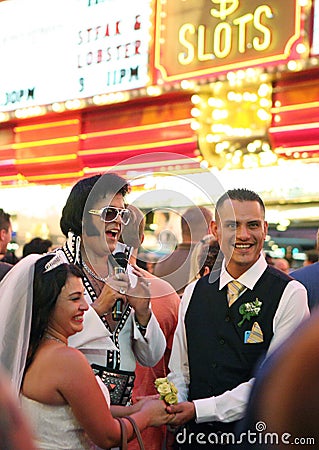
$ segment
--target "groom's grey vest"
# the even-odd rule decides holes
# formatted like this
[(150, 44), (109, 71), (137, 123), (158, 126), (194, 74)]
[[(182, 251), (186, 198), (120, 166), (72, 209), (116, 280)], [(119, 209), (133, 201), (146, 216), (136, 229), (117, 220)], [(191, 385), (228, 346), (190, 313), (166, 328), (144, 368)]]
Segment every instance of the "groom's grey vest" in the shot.
[[(247, 289), (229, 309), (227, 299), (227, 286), (219, 291), (219, 278), (213, 283), (209, 283), (209, 276), (202, 277), (195, 286), (185, 318), (190, 375), (189, 400), (219, 395), (250, 379), (254, 374), (256, 363), (267, 350), (273, 335), (273, 320), (282, 294), (288, 282), (292, 280), (289, 276), (269, 266), (256, 284), (253, 291)], [(239, 312), (239, 308), (243, 303), (252, 302), (257, 299), (262, 302), (261, 310), (257, 317), (251, 317), (250, 321), (246, 320), (241, 327), (237, 326), (243, 317)], [(250, 330), (255, 320), (259, 324), (263, 334), (263, 342), (251, 344), (244, 343), (245, 331)]]

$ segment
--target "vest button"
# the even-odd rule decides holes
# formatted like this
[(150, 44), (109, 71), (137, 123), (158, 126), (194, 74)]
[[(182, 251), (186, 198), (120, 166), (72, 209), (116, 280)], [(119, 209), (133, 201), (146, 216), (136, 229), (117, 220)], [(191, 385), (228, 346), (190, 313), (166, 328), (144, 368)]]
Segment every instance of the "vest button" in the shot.
[(226, 344), (225, 343), (225, 340), (224, 339), (220, 339), (219, 343), (222, 345)]
[(226, 322), (229, 322), (230, 320), (230, 316), (226, 316), (225, 319)]
[(217, 363), (215, 362), (214, 361), (211, 365), (212, 368), (216, 368), (217, 367)]

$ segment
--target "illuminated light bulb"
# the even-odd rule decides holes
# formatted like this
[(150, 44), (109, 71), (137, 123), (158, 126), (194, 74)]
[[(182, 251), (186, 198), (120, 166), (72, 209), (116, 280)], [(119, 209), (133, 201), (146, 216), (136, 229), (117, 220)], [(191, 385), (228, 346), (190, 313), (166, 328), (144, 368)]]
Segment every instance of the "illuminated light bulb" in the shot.
[(270, 88), (268, 84), (264, 83), (263, 83), (259, 86), (258, 93), (260, 97), (265, 97), (269, 94), (270, 90)]
[(217, 109), (212, 112), (212, 116), (214, 120), (222, 120), (227, 118), (228, 116), (228, 111), (226, 110), (219, 110)]
[(227, 95), (228, 100), (231, 101), (236, 101), (236, 93), (233, 91), (229, 91)]
[(236, 74), (233, 72), (229, 72), (228, 71), (227, 76), (228, 81), (235, 81), (236, 79)]
[(262, 145), (262, 150), (266, 152), (270, 151), (270, 147), (269, 143), (265, 142), (263, 142)]
[(206, 140), (208, 143), (212, 143), (215, 142), (215, 136), (212, 134), (210, 133), (206, 135)]
[(184, 90), (193, 89), (194, 87), (194, 83), (188, 80), (182, 80), (181, 83), (181, 88)]
[(200, 124), (196, 121), (192, 121), (191, 125), (190, 126), (193, 131), (196, 131), (200, 129), (201, 128)]
[(275, 102), (275, 107), (277, 108), (281, 107), (282, 103), (281, 105), (281, 101), (277, 100)]
[(201, 115), (201, 111), (197, 108), (195, 108), (195, 107), (191, 109), (191, 113), (192, 117), (196, 117), (196, 118), (200, 116)]
[(300, 153), (299, 152), (295, 152), (294, 151), (293, 156), (295, 159), (300, 158)]
[(201, 101), (201, 99), (199, 95), (195, 94), (191, 96), (191, 102), (196, 105), (197, 103), (198, 105)]
[(205, 160), (204, 160), (200, 162), (200, 167), (203, 169), (207, 169), (209, 166), (208, 162)]
[(147, 95), (152, 96), (158, 96), (162, 93), (162, 89), (158, 86), (148, 86), (146, 89)]
[(235, 165), (238, 165), (240, 162), (240, 156), (234, 155), (232, 159), (232, 163)]
[(223, 152), (224, 151), (224, 147), (222, 143), (217, 143), (215, 147), (215, 152), (219, 154)]
[(269, 77), (267, 73), (261, 73), (259, 77), (260, 83), (266, 83), (268, 81)]
[(302, 54), (306, 52), (307, 50), (307, 48), (305, 44), (301, 43), (299, 43), (296, 47), (296, 52), (301, 55)]
[(298, 69), (297, 68), (298, 66), (296, 61), (294, 60), (292, 60), (288, 62), (287, 67), (290, 71), (294, 71)]
[(56, 112), (60, 112), (64, 111), (64, 108), (63, 104), (59, 103), (53, 103), (52, 106), (52, 111)]
[(270, 117), (269, 113), (263, 109), (261, 107), (259, 110), (258, 108), (257, 114), (258, 118), (263, 121), (267, 121)]
[(246, 78), (255, 78), (257, 74), (257, 71), (256, 70), (252, 68), (248, 68), (247, 70), (246, 68)]
[(305, 158), (309, 158), (307, 157), (309, 156), (307, 152), (303, 152), (301, 155), (301, 157), (305, 159)]
[(276, 163), (277, 159), (277, 155), (272, 152), (261, 152), (260, 154), (259, 152), (259, 157), (261, 165), (266, 166), (272, 165), (272, 164)]
[(256, 147), (254, 143), (249, 143), (247, 146), (247, 151), (251, 153), (255, 152), (256, 151)]
[(261, 107), (266, 108), (271, 106), (271, 102), (265, 98), (261, 98), (259, 103)]
[(9, 120), (9, 114), (1, 112), (0, 113), (0, 122), (4, 122)]
[(274, 117), (274, 121), (277, 123), (278, 123), (282, 120), (281, 119), (280, 115), (275, 115)]

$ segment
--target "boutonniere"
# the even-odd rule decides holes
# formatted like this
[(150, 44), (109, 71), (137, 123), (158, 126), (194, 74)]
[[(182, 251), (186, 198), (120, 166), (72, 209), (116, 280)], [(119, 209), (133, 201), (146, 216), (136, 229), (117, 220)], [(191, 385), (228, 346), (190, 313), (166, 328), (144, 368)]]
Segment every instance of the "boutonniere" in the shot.
[(155, 386), (157, 390), (160, 395), (160, 399), (165, 401), (167, 404), (171, 405), (176, 404), (178, 403), (178, 399), (177, 395), (178, 391), (174, 384), (175, 383), (170, 382), (167, 378), (157, 378), (155, 381)]
[(261, 309), (262, 303), (262, 302), (258, 300), (258, 298), (253, 302), (248, 302), (241, 305), (239, 309), (239, 313), (243, 316), (242, 320), (238, 323), (238, 326), (241, 327), (245, 320), (246, 320), (250, 321), (251, 317), (253, 317), (258, 316)]

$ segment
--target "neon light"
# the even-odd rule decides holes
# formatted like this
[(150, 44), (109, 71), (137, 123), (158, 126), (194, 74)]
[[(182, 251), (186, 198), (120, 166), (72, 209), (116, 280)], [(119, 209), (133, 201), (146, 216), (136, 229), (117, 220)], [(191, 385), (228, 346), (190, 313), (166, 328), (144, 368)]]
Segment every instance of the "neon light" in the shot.
[(98, 132), (85, 133), (80, 135), (80, 138), (84, 140), (88, 138), (97, 137), (117, 135), (126, 134), (136, 132), (154, 130), (165, 128), (185, 125), (189, 125), (191, 123), (191, 119), (183, 119), (181, 120), (171, 121), (139, 126), (117, 129), (110, 130)]
[(79, 141), (79, 136), (71, 136), (69, 137), (57, 138), (51, 139), (34, 141), (28, 142), (18, 143), (14, 143), (12, 144), (12, 148), (16, 150), (18, 149), (29, 148), (39, 147), (69, 143), (74, 143)]
[(246, 49), (246, 25), (250, 22), (254, 20), (255, 24), (254, 15), (250, 13), (247, 14), (234, 20), (233, 23), (238, 26), (238, 37), (239, 41), (238, 44), (238, 51), (241, 53), (245, 53)]
[(290, 125), (274, 127), (270, 127), (269, 132), (273, 134), (282, 133), (300, 130), (311, 129), (315, 129), (319, 127), (319, 122), (315, 122), (311, 123), (299, 124), (294, 125)]
[[(155, 161), (148, 163), (143, 163), (143, 168), (147, 169), (149, 168), (154, 170), (151, 171), (156, 172), (154, 169), (154, 165), (158, 166), (163, 167), (175, 165), (178, 166), (184, 165), (189, 166), (190, 161), (185, 162), (185, 158), (180, 160), (173, 160), (157, 162)], [(199, 165), (198, 161), (196, 159), (192, 159), (191, 162), (198, 165), (198, 168), (193, 166), (190, 168), (180, 168), (178, 169), (174, 168), (174, 173), (194, 173), (198, 172), (202, 173), (202, 169)], [(87, 167), (83, 169), (85, 174), (90, 174), (95, 173), (104, 172), (112, 168), (114, 166), (101, 166), (92, 168)], [(120, 170), (123, 171), (136, 170), (140, 171), (141, 167), (140, 163), (136, 164), (120, 165)]]
[(13, 181), (17, 181), (17, 177), (19, 177), (19, 174), (14, 174), (16, 175), (6, 176), (0, 176), (0, 183), (3, 182)]
[(190, 32), (189, 33), (194, 35), (195, 33), (195, 29), (194, 25), (190, 24), (186, 24), (181, 27), (181, 28), (179, 32), (179, 40), (188, 50), (188, 57), (183, 56), (186, 54), (182, 53), (178, 53), (178, 61), (183, 65), (189, 64), (194, 58), (195, 56), (195, 51), (193, 46), (187, 41), (186, 36), (186, 32)]
[(24, 126), (18, 126), (14, 128), (14, 132), (18, 133), (21, 132), (36, 130), (43, 129), (59, 127), (64, 126), (75, 125), (79, 124), (79, 119), (76, 119), (72, 120), (68, 120), (62, 121), (50, 122), (39, 124)]
[[(218, 18), (222, 20), (226, 20), (227, 16), (231, 14), (238, 8), (239, 4), (239, 0), (234, 0), (231, 2), (224, 1), (214, 2), (216, 3), (220, 3), (220, 10), (219, 10), (212, 8), (210, 11), (210, 13), (213, 17)], [(228, 6), (228, 3), (230, 3), (230, 6)]]
[[(215, 38), (215, 34), (217, 38), (216, 40), (214, 39), (214, 43), (213, 47), (215, 55), (221, 59), (224, 58), (229, 55), (229, 54), (231, 50), (231, 28), (229, 24), (225, 23), (220, 23), (222, 24), (218, 24), (215, 30), (214, 36)], [(224, 49), (221, 49), (222, 35), (224, 35), (225, 40)]]
[(16, 165), (25, 165), (30, 164), (45, 163), (52, 162), (65, 161), (76, 160), (78, 155), (74, 154), (67, 154), (69, 155), (51, 156), (34, 158), (16, 159), (15, 162)]
[(63, 173), (55, 174), (51, 174), (35, 176), (28, 176), (26, 177), (28, 181), (41, 181), (61, 179), (76, 178), (81, 177), (85, 174), (84, 173), (83, 171), (79, 171), (77, 172)]
[(197, 142), (197, 136), (193, 136), (189, 138), (163, 141), (159, 142), (151, 142), (146, 144), (142, 144), (127, 146), (123, 146), (106, 148), (89, 150), (79, 150), (78, 154), (81, 156), (90, 155), (104, 154), (113, 153), (133, 151), (144, 149), (160, 148), (169, 146), (178, 145), (182, 145)]
[(262, 43), (260, 38), (256, 37), (253, 38), (253, 47), (258, 51), (263, 51), (270, 47), (271, 41), (271, 31), (261, 23), (261, 15), (264, 14), (269, 19), (273, 17), (272, 11), (270, 7), (266, 5), (262, 5), (256, 9), (254, 16), (254, 24), (255, 28), (261, 32), (264, 36), (264, 42)]
[(299, 110), (302, 109), (307, 109), (318, 108), (319, 106), (319, 101), (315, 101), (317, 102), (312, 102), (300, 104), (296, 104), (283, 106), (271, 108), (271, 112), (276, 114), (281, 113)]
[(313, 145), (305, 146), (303, 145), (299, 147), (287, 147), (283, 148), (279, 147), (275, 149), (276, 153), (289, 153), (298, 151), (299, 152), (307, 152), (318, 151), (319, 149), (319, 144), (315, 145)]

